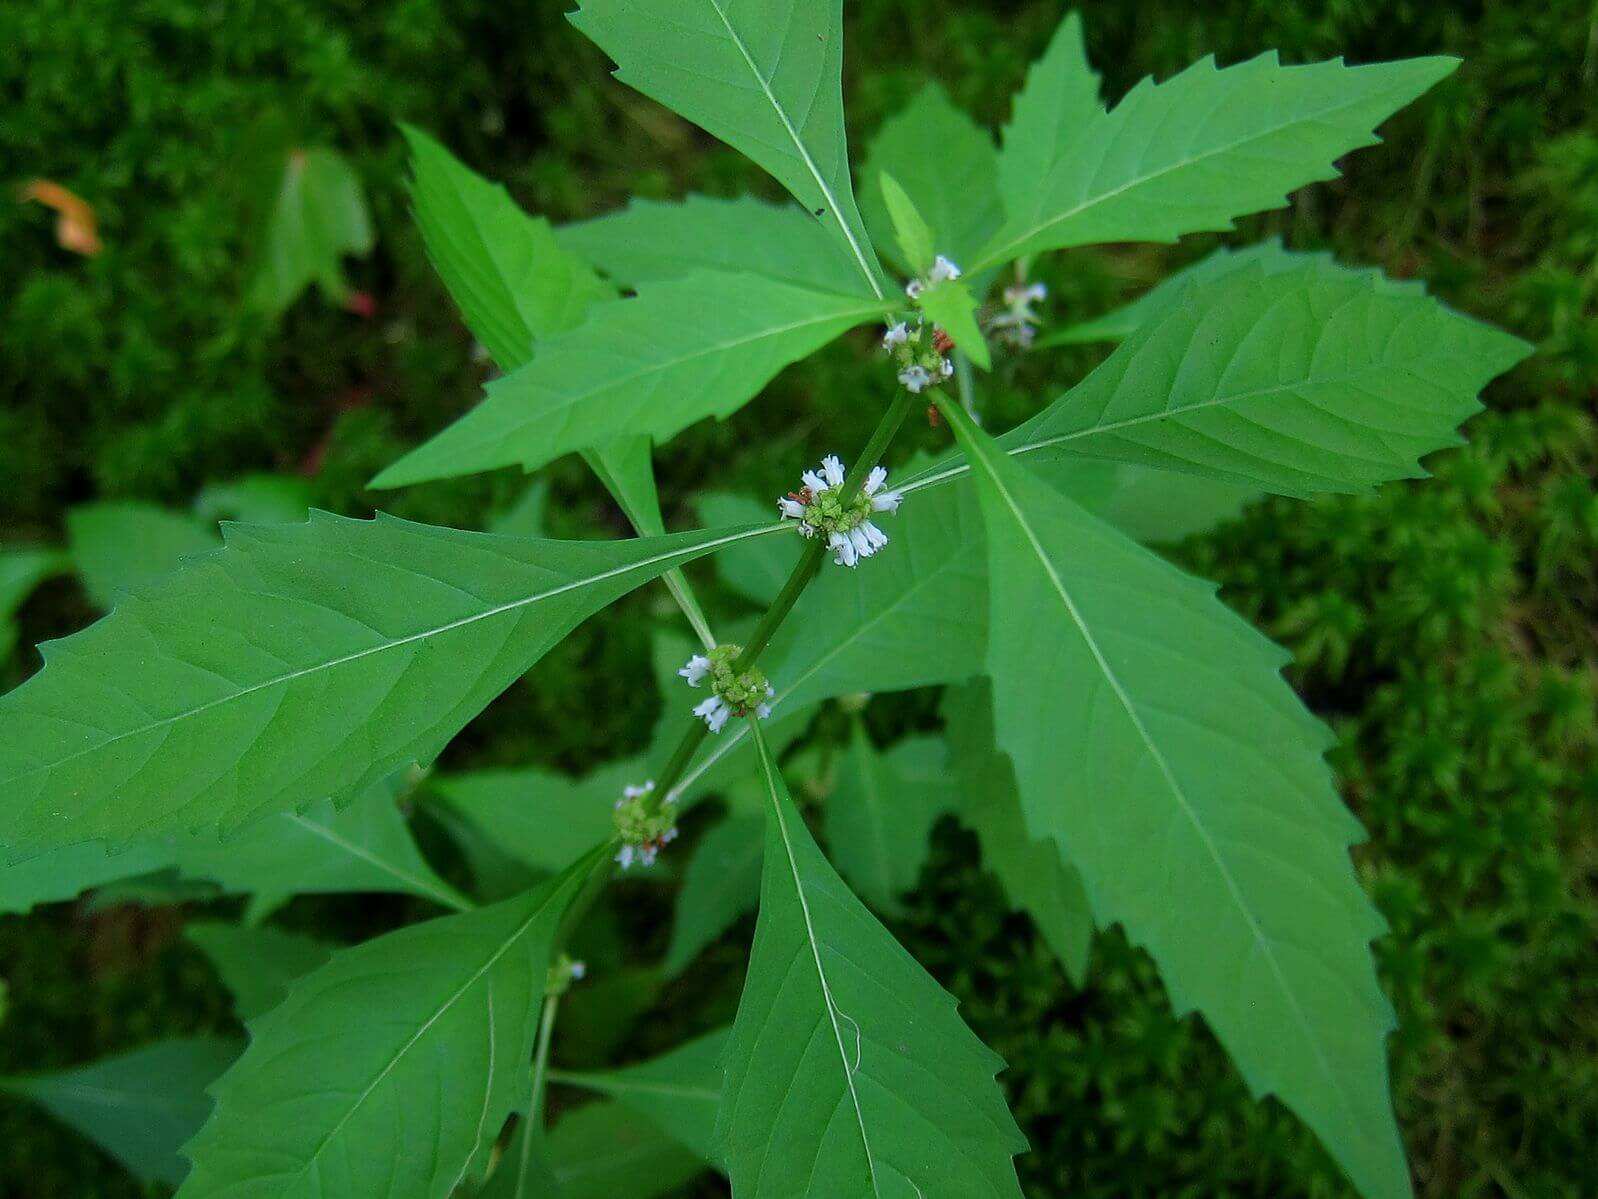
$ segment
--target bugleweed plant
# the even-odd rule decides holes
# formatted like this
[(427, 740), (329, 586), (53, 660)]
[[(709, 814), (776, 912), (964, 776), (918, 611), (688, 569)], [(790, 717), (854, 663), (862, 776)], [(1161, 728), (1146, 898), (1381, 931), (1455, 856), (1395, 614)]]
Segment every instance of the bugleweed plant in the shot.
[[(792, 192), (798, 207), (744, 199), (648, 203), (556, 230), (411, 129), (415, 213), (433, 260), (476, 338), (503, 371), (479, 407), (379, 475), (383, 489), (582, 453), (640, 533), (630, 541), (572, 542), (313, 513), (308, 522), (227, 526), (224, 546), (121, 596), (99, 624), (45, 649), (46, 668), (0, 702), (0, 832), (9, 901), (65, 896), (106, 880), (167, 868), (260, 897), (323, 890), (406, 890), (451, 912), (330, 954), (289, 951), (256, 928), (196, 932), (235, 987), (251, 1042), (211, 1086), (215, 1109), (186, 1147), (182, 1197), (624, 1194), (576, 1188), (582, 1160), (663, 1146), (725, 1172), (736, 1197), (1017, 1197), (1013, 1156), (1026, 1148), (995, 1078), (1002, 1065), (855, 892), (886, 912), (920, 867), (933, 819), (949, 810), (977, 831), (985, 861), (1078, 979), (1093, 928), (1119, 923), (1157, 962), (1177, 1012), (1199, 1011), (1257, 1096), (1275, 1095), (1315, 1133), (1367, 1199), (1412, 1192), (1390, 1101), (1385, 1043), (1394, 1022), (1368, 947), (1384, 926), (1356, 880), (1347, 849), (1362, 835), (1322, 760), (1331, 738), (1279, 677), (1285, 656), (1191, 578), (1135, 540), (1196, 526), (1223, 495), (1345, 493), (1420, 474), (1419, 458), (1454, 443), (1481, 387), (1528, 352), (1519, 340), (1447, 310), (1415, 285), (1272, 244), (1214, 254), (1122, 310), (1081, 326), (1042, 330), (1048, 297), (1027, 268), (1047, 251), (1221, 230), (1315, 180), (1456, 65), (1442, 57), (1372, 65), (1202, 62), (1105, 110), (1073, 16), (1029, 74), (998, 144), (931, 87), (875, 143), (857, 200), (843, 131), (841, 0), (585, 0), (571, 21), (619, 63), (618, 77), (749, 156)], [(548, 868), (542, 885), (481, 905), (435, 876), (410, 841), (396, 803), (466, 723), (589, 615), (659, 578), (700, 644), (674, 659), (674, 717), (650, 754), (574, 783), (509, 775), (433, 779), (450, 812), (472, 827), (483, 896), (498, 847)], [(758, 921), (736, 1022), (651, 1062), (589, 1074), (550, 1067), (560, 1009), (584, 1002), (571, 940), (602, 887), (672, 857), (679, 813), (713, 790), (736, 798), (690, 859), (666, 969), (679, 970), (736, 915), (738, 892), (758, 872)], [(654, 485), (650, 449), (703, 418), (731, 416), (789, 364), (864, 324), (880, 337), (881, 389), (838, 399), (881, 414), (863, 447), (820, 446), (785, 471), (769, 520), (667, 535)], [(830, 861), (786, 788), (779, 760), (823, 700), (942, 684), (947, 734), (877, 751), (856, 719), (824, 821)], [(983, 429), (981, 373), (1004, 357), (1087, 339), (1119, 342), (1100, 367), (1007, 433)], [(718, 554), (765, 610), (753, 626), (715, 632), (682, 566)], [(889, 475), (881, 462), (910, 417), (951, 433), (948, 455)], [(234, 1049), (209, 1041), (159, 1046), (161, 1078), (214, 1078)], [(606, 1095), (545, 1133), (550, 1081)]]

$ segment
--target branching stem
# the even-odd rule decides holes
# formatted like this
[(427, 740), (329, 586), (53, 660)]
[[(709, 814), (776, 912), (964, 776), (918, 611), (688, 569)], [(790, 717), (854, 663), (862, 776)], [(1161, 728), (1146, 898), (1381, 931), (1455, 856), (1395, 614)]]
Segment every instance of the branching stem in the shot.
[[(828, 546), (818, 539), (807, 542), (790, 575), (746, 643), (736, 667), (740, 671), (750, 668), (770, 642), (821, 565)], [(848, 472), (846, 486), (850, 498), (862, 488), (871, 469), (875, 467), (916, 401), (916, 396), (902, 388), (881, 419)], [(657, 776), (654, 794), (662, 800), (689, 767), (696, 752), (708, 733), (707, 725), (695, 718), (664, 768)]]

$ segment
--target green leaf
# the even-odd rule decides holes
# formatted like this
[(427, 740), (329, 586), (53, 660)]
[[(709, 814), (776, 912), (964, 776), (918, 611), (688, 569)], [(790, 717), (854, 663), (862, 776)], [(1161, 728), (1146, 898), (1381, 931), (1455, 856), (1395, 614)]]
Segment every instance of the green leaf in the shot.
[(183, 935), (207, 956), (234, 999), (235, 1014), (242, 1021), (251, 1021), (282, 1002), (294, 980), (325, 964), (332, 951), (330, 946), (310, 938), (268, 927), (254, 928), (217, 921), (199, 921), (186, 924)]
[(613, 1061), (618, 1048), (627, 1037), (638, 1019), (656, 1004), (664, 981), (661, 972), (654, 967), (629, 965), (602, 970), (597, 978), (585, 980), (577, 997), (564, 1006), (560, 1014), (559, 1054), (561, 1061), (578, 1067), (591, 1068)]
[(853, 326), (880, 316), (882, 308), (874, 302), (806, 289), (753, 276), (698, 272), (681, 279), (645, 285), (634, 298), (596, 305), (587, 324), (545, 342), (533, 362), (489, 384), (487, 398), (459, 421), (382, 472), (371, 485), (384, 489), (519, 464), (530, 471), (566, 453), (598, 445), (626, 435), (649, 436), (659, 443), (705, 417), (726, 418), (750, 400), (785, 366), (805, 356)]
[(942, 280), (923, 290), (919, 298), (919, 305), (928, 320), (943, 328), (961, 351), (967, 354), (975, 364), (985, 370), (991, 369), (991, 357), (977, 320), (978, 303), (964, 279)]
[(39, 547), (0, 547), (0, 666), (8, 659), (15, 646), (17, 634), (14, 618), (21, 606), (38, 586), (50, 578), (69, 569), (71, 560), (60, 551)]
[(757, 725), (751, 726), (770, 805), (759, 920), (745, 986), (725, 1061), (725, 1084), (716, 1133), (735, 1191), (744, 1199), (801, 1193), (841, 1198), (917, 1194), (925, 1199), (1021, 1196), (1011, 1157), (1025, 1147), (993, 1076), (1004, 1063), (959, 1021), (955, 1004), (845, 887), (805, 830)]
[(610, 543), (538, 541), (459, 532), (385, 518), (360, 522), (317, 513), (307, 525), (230, 526), (225, 549), (204, 557), (155, 587), (123, 597), (114, 613), (72, 638), (46, 646), (46, 668), (0, 702), (0, 842), (16, 854), (101, 838), (114, 842), (216, 826), (231, 832), (252, 819), (371, 785), (409, 762), (430, 762), (452, 735), (583, 619), (660, 572), (760, 531), (697, 533)]
[(990, 688), (985, 678), (947, 690), (944, 700), (950, 766), (959, 782), (959, 818), (977, 834), (985, 866), (998, 878), (1011, 904), (1026, 913), (1076, 985), (1085, 982), (1094, 929), (1091, 907), (1079, 873), (1065, 859), (1060, 843), (1034, 839), (1027, 829), (1011, 761), (995, 744)]
[(1378, 985), (1368, 943), (1386, 928), (1358, 885), (1346, 847), (1363, 834), (1338, 797), (1322, 756), (1334, 738), (1302, 706), (1279, 674), (1287, 656), (1215, 599), (1214, 588), (1142, 549), (1036, 479), (972, 424), (958, 404), (942, 403), (978, 478), (988, 537), (991, 591), (988, 672), (992, 680), (997, 743), (1011, 758), (1029, 831), (1067, 847), (1101, 926), (1117, 921), (1154, 955), (1178, 1013), (1200, 1009), (1255, 1094), (1275, 1094), (1316, 1132), (1368, 1199), (1402, 1199), (1410, 1194), (1409, 1176), (1391, 1107), (1384, 1041), (1395, 1020)]
[(667, 106), (749, 157), (783, 184), (803, 206), (841, 237), (853, 262), (876, 296), (883, 296), (880, 273), (855, 204), (850, 177), (842, 98), (843, 21), (841, 0), (766, 0), (740, 5), (727, 0), (583, 0), (569, 20), (617, 62), (616, 78)]
[(38, 905), (72, 899), (94, 887), (163, 870), (173, 865), (170, 852), (158, 846), (137, 845), (112, 855), (102, 843), (92, 842), (68, 847), (15, 863), (0, 862), (0, 914), (26, 913)]
[(110, 609), (121, 591), (151, 584), (176, 570), (186, 559), (215, 549), (219, 541), (213, 528), (191, 516), (141, 502), (117, 501), (79, 506), (68, 511), (66, 519), (69, 551), (90, 601), (102, 609)]
[[(565, 1114), (548, 1137), (549, 1151), (561, 1199), (646, 1199), (672, 1192), (703, 1172), (703, 1163), (660, 1130), (653, 1122), (616, 1103), (594, 1103)], [(526, 1199), (544, 1199), (536, 1192), (524, 1192)]]
[(205, 1090), (240, 1052), (237, 1041), (212, 1037), (195, 1037), (164, 1041), (56, 1073), (0, 1077), (0, 1092), (32, 1101), (104, 1149), (141, 1180), (177, 1185), (187, 1170), (178, 1149), (203, 1123), (212, 1105)]
[(1100, 518), (1140, 543), (1152, 545), (1171, 544), (1211, 530), (1239, 516), (1246, 506), (1262, 498), (1260, 488), (1128, 463), (1074, 457), (1049, 464), (1029, 460), (1046, 482)]
[(542, 538), (548, 536), (547, 520), (550, 498), (548, 477), (539, 477), (528, 483), (518, 498), (506, 508), (495, 513), (487, 522), (487, 531), (501, 535)]
[(0, 912), (22, 912), (40, 904), (72, 898), (93, 887), (174, 869), (186, 881), (207, 880), (227, 891), (278, 899), (294, 894), (370, 892), (411, 893), (458, 910), (471, 906), (423, 860), (396, 805), (400, 789), (408, 790), (401, 773), (367, 788), (340, 810), (324, 799), (301, 813), (275, 813), (222, 842), (212, 833), (191, 834), (180, 832), (113, 850), (100, 841), (71, 845), (9, 864), (0, 862)]
[(692, 195), (679, 203), (634, 199), (624, 209), (555, 229), (560, 244), (605, 272), (616, 283), (628, 287), (682, 277), (697, 269), (750, 273), (825, 292), (872, 295), (847, 252), (816, 218), (795, 206), (771, 204), (750, 196), (726, 199)]
[(692, 850), (685, 868), (669, 945), (662, 967), (668, 978), (681, 973), (701, 951), (758, 904), (764, 833), (764, 823), (757, 818), (735, 815), (710, 829)]
[(916, 276), (925, 275), (932, 266), (936, 249), (932, 230), (902, 186), (886, 171), (881, 171), (877, 178), (878, 187), (902, 257)]
[(648, 1061), (601, 1072), (551, 1071), (552, 1080), (600, 1093), (645, 1117), (707, 1164), (717, 1165), (714, 1136), (722, 1088), (722, 1060), (731, 1030), (721, 1027)]
[(884, 753), (873, 747), (862, 722), (856, 719), (848, 746), (838, 766), (826, 808), (824, 829), (829, 848), (839, 871), (876, 910), (895, 916), (902, 911), (900, 896), (915, 887), (928, 852), (931, 829), (940, 816), (956, 807), (959, 798), (943, 768), (944, 750), (938, 738), (913, 737), (900, 742)]
[(1335, 272), (1367, 274), (1379, 289), (1401, 295), (1424, 296), (1425, 288), (1419, 280), (1390, 280), (1376, 272), (1362, 272), (1337, 265), (1328, 252), (1294, 252), (1283, 247), (1279, 239), (1273, 238), (1241, 249), (1222, 247), (1203, 258), (1175, 272), (1131, 302), (1098, 317), (1071, 325), (1038, 339), (1033, 348), (1101, 341), (1120, 341), (1185, 299), (1189, 284), (1207, 283), (1256, 265), (1267, 275), (1289, 272), (1313, 262)]
[(1079, 13), (1071, 12), (1062, 20), (1043, 56), (1031, 66), (1022, 89), (1015, 95), (1011, 120), (1004, 130), (997, 166), (1001, 203), (1012, 225), (1039, 221), (1047, 209), (1056, 174), (1078, 139), (1104, 114), (1099, 93), (1099, 77), (1088, 62)]
[(1060, 451), (1196, 473), (1289, 495), (1365, 490), (1381, 482), (1424, 475), (1417, 459), (1460, 442), (1456, 427), (1479, 408), (1478, 390), (1531, 352), (1528, 344), (1414, 293), (1396, 291), (1372, 272), (1351, 272), (1313, 262), (1272, 275), (1255, 266), (1188, 289), (1182, 299), (1136, 331), (1081, 383), (1000, 441), (1013, 452)]
[(553, 944), (582, 893), (608, 864), (612, 846), (606, 842), (535, 892), (500, 904), (411, 926), (334, 954), (326, 965), (293, 983), (286, 999), (250, 1025), (250, 1048), (213, 1088), (217, 1111), (186, 1150), (195, 1166), (180, 1194), (185, 1198), (218, 1194), (265, 1196), (383, 1195), (388, 1199), (446, 1195), (489, 1150), (508, 1116), (526, 1094), (528, 1068)]
[(577, 780), (539, 767), (437, 775), (428, 784), (438, 800), (477, 827), (491, 834), (499, 849), (534, 868), (551, 872), (561, 870), (591, 845), (613, 833), (613, 807), (626, 785), (642, 783), (648, 765), (635, 759), (610, 763)]
[[(412, 193), (417, 219), (430, 257), (473, 332), (503, 370), (524, 366), (533, 356), (535, 343), (580, 326), (595, 301), (613, 298), (615, 293), (581, 260), (560, 245), (547, 221), (524, 213), (505, 192), (467, 169), (422, 132), (402, 125), (413, 153)], [(585, 450), (585, 458), (641, 535), (657, 535), (664, 532), (647, 437), (626, 437)]]
[(434, 871), (418, 849), (398, 804), (415, 786), (415, 770), (407, 767), (366, 788), (340, 808), (329, 799), (314, 802), (301, 811), (272, 814), (222, 842), (210, 834), (179, 834), (165, 841), (180, 872), (186, 876), (214, 880), (226, 890), (274, 898), (298, 894), (409, 893), (459, 911), (472, 906)]
[[(937, 82), (928, 82), (902, 111), (886, 121), (869, 144), (861, 174), (866, 183), (860, 199), (866, 226), (879, 250), (892, 246), (892, 225), (879, 176), (889, 172), (937, 235), (936, 249), (960, 265), (970, 261), (1002, 223), (1003, 215), (996, 178), (997, 158), (991, 135), (951, 102)], [(932, 261), (930, 253), (922, 265), (896, 258), (897, 264), (911, 273), (921, 274)]]
[(196, 515), (207, 524), (226, 518), (252, 523), (301, 522), (307, 519), (311, 505), (311, 486), (307, 479), (298, 475), (266, 473), (252, 473), (226, 482), (209, 485), (197, 495), (194, 505)]
[(340, 265), (344, 255), (365, 256), (375, 242), (360, 180), (346, 160), (332, 149), (315, 148), (291, 152), (285, 163), (274, 206), (269, 217), (261, 257), (244, 299), (247, 306), (274, 317), (283, 313), (307, 286), (315, 283), (329, 301), (342, 304), (350, 293)]
[(1273, 51), (1222, 71), (1208, 57), (1161, 85), (1145, 78), (1114, 108), (1078, 125), (1086, 86), (1069, 34), (1056, 42), (1064, 69), (1050, 75), (1071, 99), (1057, 123), (1036, 119), (1043, 106), (1026, 94), (1004, 142), (1010, 167), (1001, 166), (1009, 219), (971, 270), (1052, 249), (1118, 241), (1173, 241), (1185, 233), (1227, 230), (1237, 216), (1283, 206), (1289, 193), (1305, 184), (1336, 177), (1335, 159), (1376, 141), (1372, 129), (1452, 71), (1459, 60), (1440, 56), (1347, 68), (1341, 61), (1282, 67)]
[(614, 294), (585, 263), (562, 248), (547, 220), (528, 216), (499, 185), (489, 183), (456, 160), (444, 147), (417, 128), (400, 125), (411, 150), (412, 179), (410, 189), (415, 215), (429, 256), (475, 337), (503, 369), (512, 370), (530, 359), (535, 341), (579, 326), (591, 304)]

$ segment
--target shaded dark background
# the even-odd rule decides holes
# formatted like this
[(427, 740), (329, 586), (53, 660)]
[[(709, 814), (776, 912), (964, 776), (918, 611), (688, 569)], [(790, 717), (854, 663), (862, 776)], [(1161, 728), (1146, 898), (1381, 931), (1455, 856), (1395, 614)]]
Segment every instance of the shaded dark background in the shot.
[[(1304, 190), (1285, 211), (1244, 221), (1234, 245), (1268, 234), (1428, 282), (1447, 301), (1537, 342), (1541, 353), (1492, 388), (1467, 448), (1435, 457), (1436, 480), (1308, 505), (1269, 500), (1175, 556), (1225, 584), (1224, 597), (1294, 651), (1293, 682), (1343, 738), (1336, 757), (1346, 796), (1373, 836), (1356, 854), (1361, 874), (1394, 930), (1376, 950), (1401, 1023), (1392, 1045), (1398, 1111), (1423, 1195), (1547, 1199), (1598, 1194), (1598, 961), (1594, 961), (1598, 717), (1595, 713), (1598, 399), (1598, 10), (1577, 0), (1507, 4), (1136, 0), (1084, 5), (1089, 50), (1113, 99), (1145, 73), (1167, 75), (1207, 52), (1228, 63), (1276, 47), (1288, 61), (1456, 53), (1463, 69), (1384, 127), (1386, 143), (1350, 157), (1344, 179)], [(0, 199), (0, 542), (61, 541), (64, 512), (92, 498), (139, 498), (185, 508), (202, 485), (255, 469), (305, 473), (320, 506), (364, 514), (377, 502), (362, 481), (474, 402), (483, 373), (408, 220), (397, 117), (424, 127), (531, 208), (558, 220), (597, 213), (636, 195), (778, 191), (739, 156), (607, 78), (605, 59), (564, 23), (559, 3), (147, 0), (27, 0), (0, 11), (0, 182), (54, 178), (96, 207), (105, 250), (89, 259), (59, 249), (44, 209)], [(1078, 993), (978, 866), (972, 841), (944, 826), (900, 937), (962, 1001), (964, 1017), (1012, 1063), (1002, 1080), (1034, 1148), (1021, 1167), (1033, 1196), (1334, 1196), (1348, 1193), (1323, 1152), (1277, 1105), (1255, 1103), (1197, 1021), (1173, 1022), (1150, 962), (1113, 931), (1098, 938), (1090, 986)], [(73, 905), (0, 920), (0, 974), (10, 986), (0, 1072), (65, 1065), (165, 1035), (231, 1025), (225, 996), (179, 929), (208, 906)], [(1060, 3), (850, 0), (846, 88), (856, 158), (873, 130), (931, 77), (992, 128), (1064, 10)], [(658, 704), (644, 666), (653, 607), (635, 596), (626, 619), (589, 624), (487, 713), (449, 752), (453, 765), (542, 762), (577, 771), (643, 744)], [(341, 149), (361, 173), (378, 228), (377, 251), (348, 270), (378, 307), (368, 320), (307, 294), (277, 323), (244, 314), (240, 301), (259, 243), (264, 196), (250, 149), (278, 137)], [(679, 526), (697, 487), (770, 491), (771, 461), (750, 446), (854, 445), (872, 421), (859, 396), (874, 371), (861, 336), (787, 372), (730, 424), (695, 428), (658, 454), (662, 496)], [(128, 1196), (142, 1192), (94, 1149), (28, 1108), (0, 1101), (0, 1191), (9, 1196)], [(1117, 247), (1055, 256), (1045, 268), (1059, 318), (1105, 309), (1222, 240), (1198, 237), (1174, 247)], [(649, 1052), (731, 1014), (747, 923), (629, 1033), (625, 1053)], [(513, 471), (383, 496), (384, 508), (418, 519), (472, 527), (522, 488)], [(995, 420), (1019, 417), (1081, 375), (1101, 349), (1040, 353), (988, 385)], [(281, 921), (337, 940), (373, 934), (427, 910), (392, 899), (295, 901)], [(75, 581), (59, 579), (22, 609), (23, 643), (0, 670), (4, 687), (35, 669), (34, 642), (78, 629), (94, 615)], [(556, 533), (616, 534), (619, 519), (580, 466), (553, 468)], [(873, 705), (879, 736), (925, 719), (931, 698)], [(632, 929), (640, 955), (661, 944), (666, 892)]]

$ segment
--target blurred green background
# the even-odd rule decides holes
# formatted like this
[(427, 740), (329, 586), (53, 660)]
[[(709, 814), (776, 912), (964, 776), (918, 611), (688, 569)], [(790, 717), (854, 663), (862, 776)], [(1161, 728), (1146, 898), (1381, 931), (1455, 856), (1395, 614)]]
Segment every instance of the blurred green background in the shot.
[[(1351, 157), (1342, 180), (1311, 188), (1224, 240), (1239, 245), (1268, 234), (1427, 282), (1445, 300), (1537, 342), (1540, 353), (1492, 388), (1466, 448), (1437, 456), (1434, 481), (1308, 504), (1272, 500), (1173, 553), (1296, 654), (1291, 680), (1342, 736), (1336, 759), (1346, 797), (1372, 833), (1357, 866), (1394, 931), (1375, 948), (1401, 1023), (1392, 1045), (1396, 1101), (1422, 1195), (1554, 1199), (1598, 1194), (1598, 819), (1597, 587), (1598, 7), (1580, 0), (1504, 3), (1125, 0), (1083, 5), (1090, 51), (1111, 97), (1210, 52), (1227, 63), (1276, 47), (1288, 61), (1456, 53), (1465, 66), (1384, 128), (1386, 143)], [(561, 5), (449, 0), (28, 0), (0, 8), (0, 178), (56, 180), (93, 206), (104, 249), (90, 257), (62, 250), (45, 206), (0, 198), (0, 545), (66, 542), (68, 512), (89, 501), (140, 500), (189, 511), (206, 486), (262, 470), (300, 476), (317, 505), (363, 515), (377, 503), (362, 481), (474, 402), (485, 369), (428, 265), (407, 212), (397, 118), (425, 128), (532, 209), (560, 221), (609, 209), (628, 197), (777, 190), (737, 155), (608, 78), (606, 60), (564, 23)], [(972, 839), (946, 824), (898, 936), (961, 1000), (965, 1019), (1011, 1063), (1002, 1080), (1034, 1148), (1020, 1163), (1028, 1194), (1040, 1196), (1335, 1196), (1349, 1193), (1310, 1137), (1274, 1103), (1255, 1104), (1200, 1024), (1174, 1021), (1150, 963), (1114, 930), (1099, 936), (1088, 988), (1077, 990), (979, 867)], [(181, 926), (226, 904), (76, 903), (0, 919), (0, 976), (9, 986), (0, 1073), (60, 1066), (177, 1033), (232, 1027), (226, 998)], [(1065, 9), (1057, 2), (849, 0), (846, 90), (855, 150), (931, 76), (991, 128)], [(499, 702), (447, 754), (451, 765), (538, 762), (578, 771), (644, 744), (659, 702), (648, 680), (649, 621), (664, 619), (654, 592), (627, 601), (632, 618), (588, 625)], [(656, 455), (669, 524), (693, 521), (685, 499), (704, 485), (766, 495), (775, 458), (798, 460), (864, 438), (872, 366), (864, 333), (789, 371), (730, 424), (695, 428)], [(350, 288), (371, 298), (370, 316), (307, 290), (278, 318), (246, 304), (284, 152), (319, 145), (348, 158), (370, 203), (376, 248), (345, 263)], [(49, 1198), (144, 1194), (101, 1153), (31, 1108), (0, 1100), (0, 1195)], [(1222, 240), (1193, 237), (1176, 247), (1116, 247), (1057, 256), (1043, 268), (1058, 320), (1104, 310)], [(625, 1052), (647, 1053), (731, 1015), (748, 922), (626, 1033)], [(510, 472), (382, 496), (385, 508), (417, 519), (476, 527), (526, 486)], [(79, 581), (49, 580), (19, 610), (19, 644), (0, 665), (0, 688), (36, 669), (34, 643), (79, 629), (98, 611)], [(1090, 347), (1038, 354), (987, 384), (993, 421), (1017, 419), (1079, 377), (1104, 351)], [(280, 924), (353, 940), (429, 912), (425, 904), (392, 899), (295, 901)], [(550, 525), (559, 536), (618, 535), (620, 518), (578, 464), (554, 467)], [(641, 886), (627, 926), (641, 958), (662, 946), (670, 892)], [(933, 698), (874, 703), (869, 716), (881, 736), (927, 719)]]

